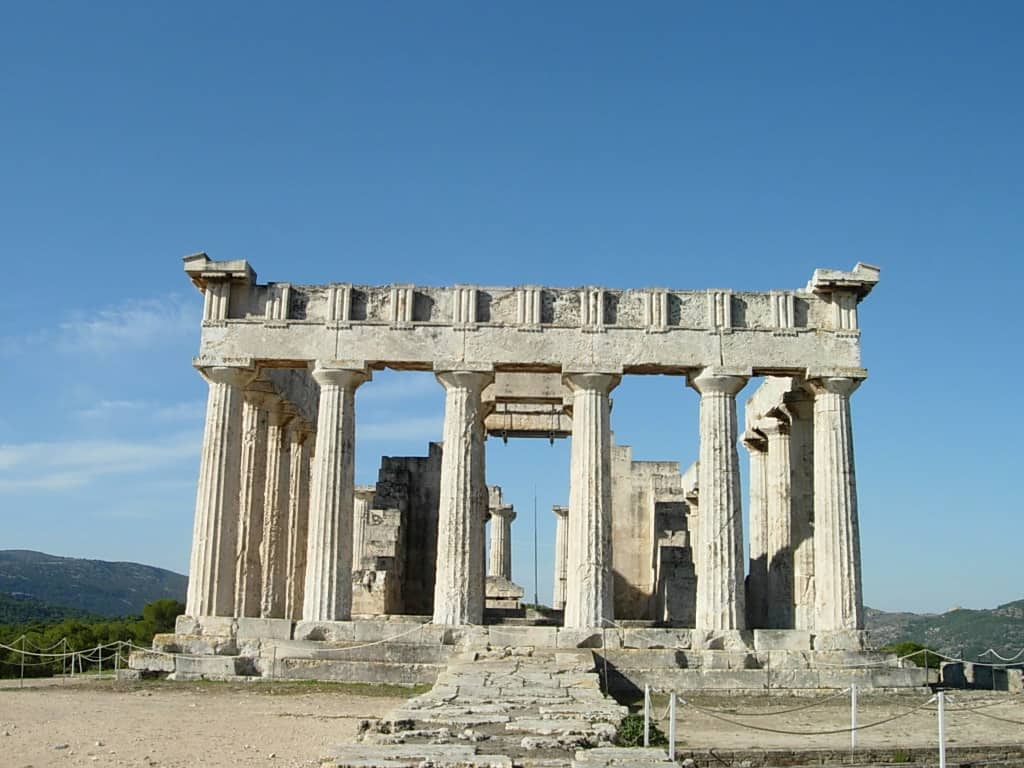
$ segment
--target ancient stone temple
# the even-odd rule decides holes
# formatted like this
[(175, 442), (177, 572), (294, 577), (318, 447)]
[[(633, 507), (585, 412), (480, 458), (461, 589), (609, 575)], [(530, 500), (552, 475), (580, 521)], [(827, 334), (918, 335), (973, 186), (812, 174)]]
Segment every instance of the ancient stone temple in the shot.
[[(485, 443), (488, 436), (571, 440), (568, 504), (557, 508), (553, 603), (564, 629), (583, 630), (629, 621), (693, 630), (694, 636), (738, 643), (746, 630), (784, 630), (822, 649), (862, 649), (863, 608), (850, 397), (867, 375), (861, 364), (858, 306), (879, 280), (878, 268), (858, 263), (852, 271), (817, 270), (803, 289), (768, 291), (514, 287), (260, 283), (246, 261), (214, 261), (201, 254), (185, 257), (185, 272), (205, 297), (200, 346), (194, 365), (210, 385), (195, 512), (187, 616), (276, 619), (309, 624), (346, 621), (354, 616), (417, 615), (448, 627), (482, 625), (491, 601), (513, 600), (511, 531), (516, 511), (487, 488)], [(354, 486), (355, 392), (383, 369), (432, 371), (445, 395), (443, 432), (423, 457), (385, 457), (375, 486)], [(699, 397), (699, 423), (674, 427), (699, 430), (700, 451), (686, 463), (633, 461), (629, 447), (614, 445), (609, 404), (614, 388), (627, 375), (678, 376), (680, 397)], [(749, 532), (743, 526), (738, 443), (742, 441), (750, 460)], [(736, 395), (756, 376), (764, 379), (739, 415)]]

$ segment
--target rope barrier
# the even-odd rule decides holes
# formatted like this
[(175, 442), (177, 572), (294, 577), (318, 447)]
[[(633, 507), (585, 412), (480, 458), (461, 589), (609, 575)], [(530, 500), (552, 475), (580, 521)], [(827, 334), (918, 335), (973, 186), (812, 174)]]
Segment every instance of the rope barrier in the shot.
[(757, 731), (794, 736), (813, 736), (843, 734), (864, 730), (875, 727), (907, 717), (920, 711), (937, 699), (934, 696), (919, 706), (891, 717), (854, 727), (816, 731), (796, 731), (758, 726), (729, 719), (714, 712), (683, 699), (679, 699), (680, 702), (714, 719), (743, 728)]
[(1012, 662), (1024, 656), (1024, 648), (1019, 651), (1013, 657), (1004, 657), (992, 648), (990, 648), (979, 654), (979, 656), (991, 655), (1004, 662)]

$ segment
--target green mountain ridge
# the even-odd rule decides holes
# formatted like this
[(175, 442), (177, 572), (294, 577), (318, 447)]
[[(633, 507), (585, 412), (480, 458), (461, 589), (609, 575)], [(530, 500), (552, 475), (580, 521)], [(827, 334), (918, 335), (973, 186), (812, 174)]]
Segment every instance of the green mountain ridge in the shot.
[[(889, 613), (870, 608), (865, 609), (866, 626), (872, 645), (879, 647), (903, 641), (914, 641), (949, 656), (974, 660), (991, 648), (1006, 658), (1012, 657), (1024, 647), (1024, 599), (1009, 602), (992, 609), (970, 609), (956, 608), (941, 614), (917, 614), (905, 612)], [(990, 656), (983, 656), (982, 661), (997, 661)]]
[(86, 614), (104, 617), (139, 615), (145, 604), (163, 598), (184, 600), (188, 578), (171, 571), (142, 564), (62, 557), (28, 550), (0, 550), (0, 593), (12, 597), (1, 604), (4, 610), (28, 620), (79, 616)]

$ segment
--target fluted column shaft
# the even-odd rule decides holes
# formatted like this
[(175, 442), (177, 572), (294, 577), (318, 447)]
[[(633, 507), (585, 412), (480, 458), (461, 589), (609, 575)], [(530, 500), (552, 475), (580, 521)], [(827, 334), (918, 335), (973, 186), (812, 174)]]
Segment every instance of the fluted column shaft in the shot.
[(767, 440), (758, 432), (744, 437), (744, 443), (749, 453), (749, 496), (750, 500), (749, 515), (749, 572), (746, 584), (746, 613), (748, 626), (752, 628), (768, 627), (768, 571), (769, 565), (767, 477)]
[(794, 582), (794, 628), (801, 630), (813, 630), (815, 625), (814, 486), (814, 448), (813, 399), (796, 395), (786, 404), (791, 416), (790, 430), (792, 535)]
[(556, 516), (555, 550), (554, 555), (553, 606), (554, 610), (563, 610), (565, 605), (568, 543), (567, 530), (568, 506), (554, 506), (552, 509)]
[(260, 615), (260, 599), (262, 584), (260, 552), (263, 523), (266, 456), (267, 416), (262, 404), (263, 394), (246, 392), (244, 396), (243, 413), (243, 431), (240, 466), (239, 516), (235, 584), (234, 615), (244, 617), (256, 617)]
[(563, 379), (573, 392), (573, 401), (570, 491), (564, 619), (563, 626), (573, 628), (597, 627), (614, 618), (611, 527), (611, 447), (609, 393), (619, 381), (619, 376), (597, 373), (564, 374)]
[(209, 385), (207, 408), (198, 482), (186, 609), (187, 614), (193, 616), (232, 615), (234, 608), (234, 586), (238, 515), (241, 455), (243, 388), (255, 374), (249, 369), (215, 365), (201, 370)]
[(747, 380), (743, 377), (705, 368), (689, 382), (700, 394), (700, 432), (699, 471), (700, 506), (698, 544), (699, 548), (696, 611), (696, 628), (708, 630), (745, 629), (745, 608), (742, 522), (738, 458), (736, 446), (737, 434), (736, 404), (735, 397)]
[(814, 549), (815, 563), (815, 630), (858, 630), (864, 628), (858, 516), (852, 430), (849, 397), (859, 384), (859, 379), (837, 378), (816, 379), (809, 382), (814, 392), (814, 487), (815, 509)]
[(768, 554), (768, 627), (784, 629), (794, 629), (794, 590), (792, 536), (790, 435), (788, 423), (775, 419), (767, 419), (758, 428), (767, 436), (768, 444), (767, 460)]
[(289, 426), (288, 435), (290, 442), (289, 490), (288, 495), (289, 508), (288, 519), (285, 616), (294, 620), (301, 619), (303, 600), (308, 538), (310, 449), (312, 438), (307, 425), (293, 422)]
[(491, 520), (490, 555), (488, 575), (501, 577), (511, 581), (511, 524), (516, 516), (514, 508), (510, 505), (505, 505), (498, 507), (490, 508)]
[(261, 602), (261, 616), (265, 618), (281, 618), (285, 616), (287, 569), (287, 548), (289, 501), (289, 452), (290, 442), (287, 436), (286, 426), (293, 416), (285, 410), (284, 404), (278, 399), (268, 414), (266, 475), (264, 497), (263, 534), (261, 545), (262, 577)]
[(488, 372), (451, 371), (437, 373), (437, 379), (445, 388), (445, 408), (441, 473), (433, 622), (437, 624), (458, 625), (482, 623), (484, 606), (484, 518), (488, 508), (488, 491), (485, 480), (485, 454), (481, 392), (494, 376)]
[(309, 621), (348, 620), (351, 610), (352, 535), (355, 429), (354, 400), (356, 388), (369, 378), (366, 371), (332, 367), (317, 363), (312, 373), (320, 388), (317, 430), (310, 489), (306, 574), (303, 605), (303, 619)]

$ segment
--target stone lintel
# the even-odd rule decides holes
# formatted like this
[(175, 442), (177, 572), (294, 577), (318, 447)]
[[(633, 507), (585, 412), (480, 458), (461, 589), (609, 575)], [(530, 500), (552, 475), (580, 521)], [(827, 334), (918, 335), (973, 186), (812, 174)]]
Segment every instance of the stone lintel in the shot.
[(433, 369), (434, 373), (466, 372), (493, 373), (495, 369), (494, 362), (473, 362), (462, 360), (436, 360), (433, 364)]
[(805, 379), (809, 381), (818, 379), (843, 378), (862, 380), (866, 379), (868, 375), (867, 369), (860, 367), (816, 367), (807, 369)]
[(758, 651), (810, 651), (812, 647), (812, 633), (808, 631), (783, 629), (753, 629), (754, 648)]

